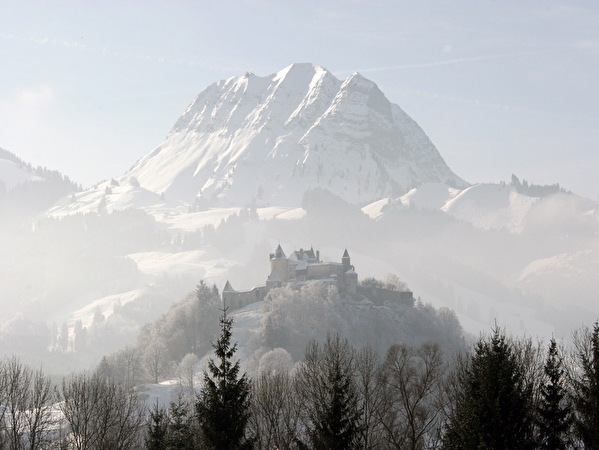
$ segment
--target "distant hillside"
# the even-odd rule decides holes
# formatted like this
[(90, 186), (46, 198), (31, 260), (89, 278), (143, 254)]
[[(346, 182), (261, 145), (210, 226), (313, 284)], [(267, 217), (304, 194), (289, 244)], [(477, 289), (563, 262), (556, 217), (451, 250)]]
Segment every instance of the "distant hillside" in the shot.
[[(383, 356), (394, 343), (415, 346), (430, 342), (437, 343), (448, 355), (464, 349), (466, 344), (463, 332), (454, 313), (446, 308), (435, 309), (429, 305), (394, 302), (376, 303), (365, 297), (351, 300), (339, 294), (333, 286), (314, 281), (299, 288), (290, 287), (278, 288), (270, 292), (264, 301), (257, 302), (240, 309), (228, 311), (234, 321), (233, 338), (237, 343), (245, 368), (251, 372), (263, 370), (276, 359), (285, 359), (292, 363), (303, 359), (306, 346), (310, 340), (323, 341), (331, 331), (345, 337), (357, 348), (369, 346)], [(199, 359), (212, 352), (211, 344), (219, 333), (218, 324), (222, 304), (218, 290), (201, 282), (194, 293), (174, 305), (157, 320), (142, 327), (136, 346), (127, 349), (128, 354), (136, 354), (140, 361), (139, 382), (175, 377), (177, 367), (190, 352)], [(124, 352), (115, 352), (102, 363), (113, 372), (127, 370), (121, 361)]]
[(35, 167), (25, 162), (9, 151), (0, 148), (0, 213), (9, 219), (19, 220), (42, 212), (50, 207), (59, 199), (64, 196), (82, 189), (68, 177), (55, 170), (51, 170), (41, 166)]

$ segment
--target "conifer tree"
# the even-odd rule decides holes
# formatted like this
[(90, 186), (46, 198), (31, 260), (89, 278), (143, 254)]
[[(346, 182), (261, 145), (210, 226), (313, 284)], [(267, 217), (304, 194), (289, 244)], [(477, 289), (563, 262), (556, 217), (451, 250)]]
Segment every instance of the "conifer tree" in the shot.
[(195, 442), (188, 404), (184, 401), (182, 396), (180, 396), (177, 402), (172, 402), (170, 406), (169, 417), (168, 432), (166, 438), (166, 444), (163, 448), (166, 450), (194, 450), (195, 446)]
[(599, 449), (599, 323), (595, 322), (592, 332), (585, 331), (576, 343), (579, 368), (579, 373), (574, 376), (573, 386), (574, 388), (575, 426), (578, 436), (584, 445), (584, 449)]
[(561, 360), (555, 340), (551, 339), (547, 357), (544, 368), (545, 378), (540, 388), (540, 401), (538, 411), (539, 415), (538, 420), (538, 428), (539, 432), (538, 441), (539, 448), (550, 450), (558, 450), (568, 448), (569, 436), (571, 425), (571, 409), (567, 403), (566, 396), (564, 371)]
[(204, 371), (204, 385), (202, 389), (196, 406), (201, 428), (203, 444), (208, 449), (220, 450), (247, 449), (251, 448), (252, 442), (246, 435), (246, 429), (250, 415), (250, 384), (246, 374), (239, 376), (240, 368), (239, 360), (232, 361), (236, 350), (236, 344), (231, 345), (232, 326), (233, 320), (228, 318), (225, 307), (220, 318), (221, 332), (217, 344), (213, 344), (216, 360), (211, 358), (208, 362), (208, 371)]
[(444, 449), (471, 449), (478, 448), (501, 449), (528, 449), (533, 447), (531, 405), (532, 407), (532, 388), (524, 381), (523, 368), (512, 347), (496, 328), (490, 340), (479, 339), (474, 354), (464, 363), (459, 372), (457, 381), (459, 390), (454, 410), (450, 415), (443, 441)]
[(169, 423), (168, 413), (163, 408), (156, 406), (151, 412), (150, 410), (149, 422), (147, 426), (148, 430), (145, 440), (146, 450), (165, 450), (167, 443), (167, 435)]
[(347, 340), (343, 340), (337, 336), (328, 337), (322, 349), (317, 343), (310, 343), (306, 352), (306, 360), (299, 377), (305, 399), (308, 418), (307, 430), (312, 449), (318, 450), (345, 449), (357, 448), (361, 430), (359, 426), (360, 413), (358, 407), (357, 393), (354, 380), (353, 351)]

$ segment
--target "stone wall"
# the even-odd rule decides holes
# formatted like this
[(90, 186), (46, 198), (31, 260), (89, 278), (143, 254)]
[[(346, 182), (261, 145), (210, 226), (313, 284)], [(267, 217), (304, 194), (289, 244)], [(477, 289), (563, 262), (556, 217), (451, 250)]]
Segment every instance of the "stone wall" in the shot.
[(269, 290), (264, 286), (260, 286), (258, 287), (254, 287), (252, 290), (239, 292), (235, 291), (225, 291), (222, 295), (225, 306), (232, 310), (241, 308), (255, 302), (263, 300)]
[(414, 302), (413, 293), (410, 291), (399, 291), (376, 287), (369, 287), (359, 286), (357, 290), (358, 294), (362, 295), (370, 300), (377, 305), (381, 305), (385, 303), (399, 303), (413, 306)]

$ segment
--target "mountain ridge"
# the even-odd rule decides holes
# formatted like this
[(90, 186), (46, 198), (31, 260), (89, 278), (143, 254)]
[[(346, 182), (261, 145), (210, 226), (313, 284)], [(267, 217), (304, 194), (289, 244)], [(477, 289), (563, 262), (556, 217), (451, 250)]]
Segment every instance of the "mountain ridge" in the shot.
[(298, 205), (307, 188), (323, 187), (353, 203), (367, 203), (387, 195), (397, 195), (424, 182), (438, 181), (464, 188), (468, 184), (452, 172), (437, 150), (417, 124), (398, 106), (390, 103), (375, 83), (356, 73), (341, 82), (323, 67), (305, 63), (291, 65), (275, 73), (264, 77), (248, 74), (216, 82), (200, 93), (176, 122), (164, 143), (135, 164), (124, 177), (136, 177), (144, 188), (191, 203), (196, 197), (217, 205), (271, 204)]

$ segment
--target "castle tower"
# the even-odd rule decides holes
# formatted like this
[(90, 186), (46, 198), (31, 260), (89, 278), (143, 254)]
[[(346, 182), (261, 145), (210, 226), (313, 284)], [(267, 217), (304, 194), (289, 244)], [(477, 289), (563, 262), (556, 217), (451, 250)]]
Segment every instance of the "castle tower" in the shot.
[(351, 268), (351, 263), (349, 254), (346, 248), (345, 250), (342, 257), (343, 273), (344, 273), (350, 270)]
[(232, 286), (229, 281), (228, 279), (222, 291), (222, 297), (223, 305), (224, 307), (228, 307), (233, 306), (235, 302), (234, 303), (235, 296), (237, 292)]
[(282, 283), (287, 281), (287, 271), (288, 260), (284, 252), (279, 244), (274, 254), (270, 254), (271, 269), (271, 273), (267, 280), (267, 286), (271, 287), (278, 286)]
[(222, 291), (223, 293), (230, 292), (236, 292), (235, 290), (230, 283), (228, 279)]

